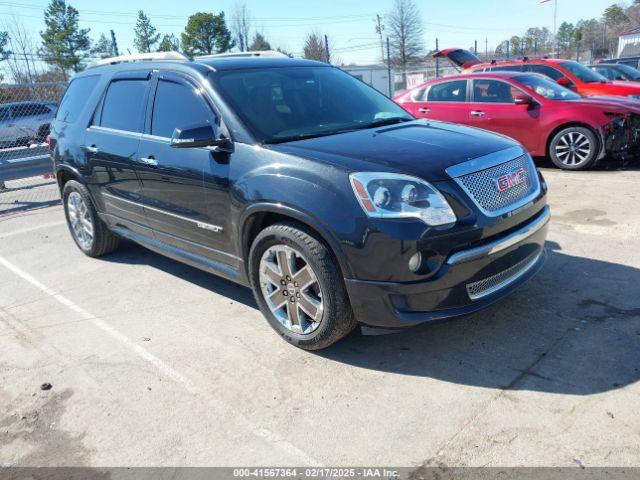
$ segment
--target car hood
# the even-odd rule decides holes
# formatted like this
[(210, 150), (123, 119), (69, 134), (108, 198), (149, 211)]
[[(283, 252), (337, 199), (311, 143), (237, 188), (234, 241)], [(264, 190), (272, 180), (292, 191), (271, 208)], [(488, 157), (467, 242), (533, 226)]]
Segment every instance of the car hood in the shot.
[(519, 145), (518, 143), (507, 137), (479, 129), (441, 122), (417, 120), (389, 127), (356, 131), (340, 134), (280, 144), (268, 145), (269, 148), (280, 152), (304, 157), (339, 166), (349, 171), (385, 171), (399, 172), (418, 176), (429, 181), (441, 181), (450, 179), (444, 170), (453, 165)]
[(613, 109), (616, 111), (630, 111), (634, 113), (640, 113), (640, 100), (631, 99), (625, 97), (600, 95), (598, 96), (584, 97), (578, 100), (572, 101), (580, 104), (603, 108), (604, 109)]

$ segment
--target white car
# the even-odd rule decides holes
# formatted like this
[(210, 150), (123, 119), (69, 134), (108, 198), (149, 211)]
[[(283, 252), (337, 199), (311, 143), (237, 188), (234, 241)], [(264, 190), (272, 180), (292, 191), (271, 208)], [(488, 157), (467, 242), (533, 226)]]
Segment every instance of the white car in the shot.
[(43, 142), (49, 133), (49, 124), (54, 119), (57, 107), (57, 103), (46, 101), (25, 101), (0, 104), (0, 148), (5, 148), (26, 145), (32, 142)]

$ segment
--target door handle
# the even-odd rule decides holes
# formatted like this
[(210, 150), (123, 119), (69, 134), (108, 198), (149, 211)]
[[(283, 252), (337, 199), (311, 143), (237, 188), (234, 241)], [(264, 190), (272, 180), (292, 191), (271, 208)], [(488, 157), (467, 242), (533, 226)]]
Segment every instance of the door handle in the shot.
[(485, 112), (483, 111), (475, 110), (470, 112), (471, 116), (481, 117), (485, 116)]
[(158, 163), (156, 159), (154, 157), (150, 156), (151, 157), (142, 157), (139, 159), (141, 163), (142, 163), (149, 166), (154, 166), (154, 167), (158, 165)]
[(421, 113), (430, 113), (430, 108), (426, 108), (423, 107), (418, 109), (418, 111)]
[(89, 146), (83, 146), (84, 150), (88, 152), (89, 153), (95, 154), (99, 152), (99, 150), (97, 146), (96, 145), (93, 145)]

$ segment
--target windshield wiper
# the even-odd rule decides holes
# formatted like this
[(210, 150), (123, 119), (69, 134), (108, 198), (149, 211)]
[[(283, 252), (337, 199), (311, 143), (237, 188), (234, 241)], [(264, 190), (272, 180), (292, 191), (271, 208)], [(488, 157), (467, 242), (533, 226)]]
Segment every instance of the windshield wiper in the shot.
[(379, 127), (412, 121), (414, 119), (407, 117), (392, 117), (390, 118), (385, 118), (377, 119), (371, 122), (357, 127), (357, 129), (366, 129)]
[(283, 143), (314, 138), (332, 135), (345, 132), (343, 130), (334, 130), (330, 131), (300, 134), (282, 137), (277, 137), (265, 140), (263, 143), (268, 144), (272, 144)]

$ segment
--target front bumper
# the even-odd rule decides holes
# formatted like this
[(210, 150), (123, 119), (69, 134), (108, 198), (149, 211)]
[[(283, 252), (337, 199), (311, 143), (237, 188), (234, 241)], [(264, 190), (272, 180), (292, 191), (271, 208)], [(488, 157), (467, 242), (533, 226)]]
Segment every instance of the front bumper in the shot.
[(484, 308), (515, 290), (533, 276), (541, 269), (546, 257), (544, 247), (550, 215), (547, 205), (535, 217), (517, 230), (505, 236), (478, 246), (451, 254), (435, 276), (426, 281), (408, 283), (368, 281), (345, 279), (348, 292), (356, 318), (361, 324), (383, 328), (400, 328), (467, 314)]

